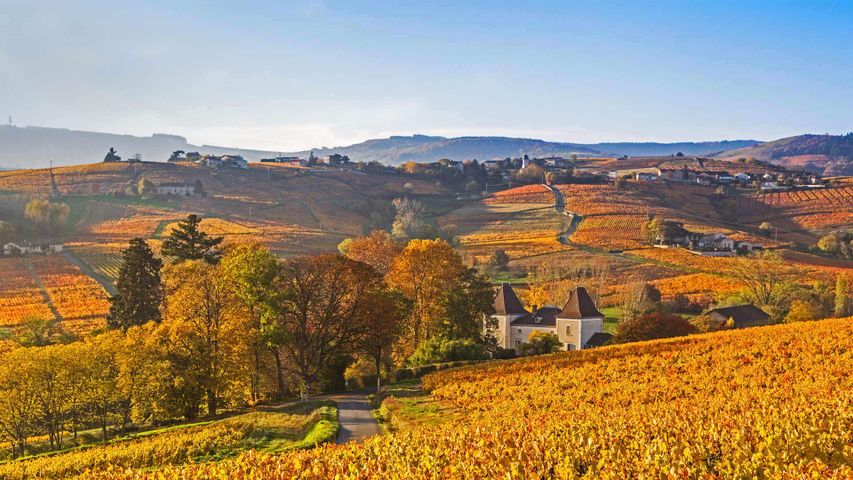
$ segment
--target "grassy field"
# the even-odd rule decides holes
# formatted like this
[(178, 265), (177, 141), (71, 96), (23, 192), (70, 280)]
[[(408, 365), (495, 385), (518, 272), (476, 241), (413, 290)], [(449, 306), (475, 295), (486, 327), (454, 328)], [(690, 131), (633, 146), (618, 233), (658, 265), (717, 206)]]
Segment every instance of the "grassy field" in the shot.
[(124, 468), (139, 468), (150, 470), (169, 465), (217, 461), (232, 457), (243, 451), (252, 450), (268, 453), (279, 453), (291, 450), (312, 447), (333, 440), (337, 432), (337, 410), (333, 402), (307, 402), (286, 407), (276, 408), (270, 407), (220, 420), (182, 425), (151, 430), (115, 439), (106, 444), (91, 444), (65, 451), (0, 463), (0, 478), (9, 479), (42, 478), (64, 478), (76, 476), (90, 469), (97, 469), (107, 465)]

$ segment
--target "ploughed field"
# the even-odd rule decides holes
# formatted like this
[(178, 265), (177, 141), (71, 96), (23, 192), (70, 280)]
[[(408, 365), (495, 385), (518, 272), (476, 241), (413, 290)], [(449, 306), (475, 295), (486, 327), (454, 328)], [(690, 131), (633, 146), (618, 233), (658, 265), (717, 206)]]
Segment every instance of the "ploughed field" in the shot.
[(458, 420), (371, 438), (362, 443), (333, 446), (275, 456), (251, 453), (223, 462), (161, 469), (157, 472), (112, 469), (94, 478), (297, 478), (301, 479), (354, 478), (606, 478), (766, 478), (851, 478), (853, 474), (853, 377), (853, 317), (731, 331), (556, 354), (512, 361), (498, 361), (431, 374), (422, 381), (437, 401), (454, 407)]

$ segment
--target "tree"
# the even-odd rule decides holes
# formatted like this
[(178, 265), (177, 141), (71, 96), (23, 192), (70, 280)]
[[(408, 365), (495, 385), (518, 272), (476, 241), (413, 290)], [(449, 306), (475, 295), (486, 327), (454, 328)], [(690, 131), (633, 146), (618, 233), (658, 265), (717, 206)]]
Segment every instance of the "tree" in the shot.
[(820, 308), (812, 302), (805, 300), (798, 299), (793, 301), (787, 315), (785, 317), (785, 323), (790, 323), (815, 320), (821, 318), (823, 316)]
[(392, 236), (396, 239), (404, 240), (413, 239), (434, 238), (437, 234), (435, 228), (425, 220), (425, 210), (423, 206), (419, 201), (405, 197), (393, 199), (392, 203), (396, 210), (396, 215), (392, 227)]
[(201, 219), (198, 215), (191, 214), (179, 223), (162, 243), (161, 253), (165, 256), (171, 257), (173, 264), (188, 260), (203, 260), (211, 264), (217, 263), (221, 254), (217, 248), (223, 241), (223, 237), (213, 237), (202, 231), (199, 227)]
[(108, 152), (104, 158), (104, 162), (117, 162), (121, 161), (121, 157), (117, 155), (117, 151), (112, 147), (111, 146)]
[(527, 184), (542, 183), (544, 180), (545, 170), (541, 167), (537, 165), (530, 165), (517, 171), (514, 177), (514, 182), (522, 184)]
[(342, 252), (344, 255), (353, 260), (368, 264), (383, 276), (389, 272), (395, 259), (403, 249), (392, 237), (388, 232), (381, 230), (373, 230), (369, 235), (352, 239), (346, 248), (346, 252)]
[(202, 197), (206, 197), (207, 193), (201, 180), (197, 179), (194, 183), (194, 194)]
[[(257, 403), (261, 397), (261, 384), (263, 369), (262, 353), (269, 350), (275, 357), (278, 351), (276, 347), (275, 326), (272, 322), (272, 306), (278, 299), (279, 293), (275, 286), (275, 282), (281, 270), (278, 258), (262, 245), (253, 244), (237, 246), (227, 251), (221, 262), (222, 271), (230, 282), (236, 296), (243, 305), (249, 316), (249, 330), (244, 334), (249, 345), (252, 362), (250, 385), (252, 402)], [(276, 365), (277, 395), (280, 400), (286, 393), (281, 362), (277, 357)]]
[(774, 227), (773, 226), (770, 222), (766, 221), (763, 221), (759, 226), (759, 230), (764, 237), (769, 237)]
[(797, 278), (799, 274), (796, 268), (786, 263), (780, 252), (767, 250), (762, 252), (753, 254), (747, 257), (739, 258), (737, 263), (733, 270), (733, 276), (746, 285), (748, 295), (751, 301), (761, 306), (778, 307), (785, 300), (784, 293), (788, 290), (791, 281)]
[(338, 255), (325, 254), (290, 259), (284, 262), (276, 286), (283, 295), (277, 306), (276, 319), (281, 341), (279, 346), (288, 371), (301, 381), (300, 389), (304, 392), (317, 384), (319, 375), (327, 364), (340, 355), (355, 349), (359, 340), (372, 326), (374, 315), (370, 308), (376, 305), (375, 295), (380, 294), (382, 286), (381, 278), (377, 272), (367, 265)]
[(24, 216), (38, 226), (52, 233), (55, 233), (64, 226), (70, 213), (70, 207), (64, 203), (55, 203), (43, 198), (35, 198), (28, 202), (25, 207)]
[(172, 383), (186, 387), (178, 391), (178, 398), (185, 411), (185, 418), (195, 418), (201, 396), (205, 397), (208, 415), (214, 416), (222, 404), (225, 391), (245, 376), (241, 371), (245, 364), (242, 360), (241, 349), (244, 340), (244, 323), (245, 313), (235, 298), (230, 283), (223, 280), (224, 276), (221, 267), (208, 264), (200, 260), (194, 260), (171, 266), (166, 270), (165, 281), (168, 293), (162, 327), (168, 338), (167, 347)]
[(503, 250), (496, 250), (489, 260), (490, 265), (501, 271), (507, 270), (510, 259), (509, 255)]
[(179, 162), (185, 160), (186, 160), (185, 153), (185, 151), (181, 150), (175, 150), (177, 151), (173, 151), (167, 161), (170, 162)]
[(74, 337), (63, 329), (61, 323), (51, 319), (44, 319), (36, 317), (28, 317), (23, 320), (21, 324), (17, 329), (14, 339), (20, 345), (26, 347), (35, 347), (63, 343), (67, 343), (75, 339)]
[(9, 242), (14, 240), (16, 233), (15, 229), (12, 224), (8, 222), (0, 220), (0, 246), (4, 245)]
[(559, 338), (556, 334), (537, 331), (533, 331), (528, 337), (528, 342), (520, 344), (518, 349), (520, 354), (524, 356), (540, 355), (554, 353), (560, 350), (562, 346), (562, 342), (560, 342)]
[(677, 315), (658, 312), (654, 312), (635, 317), (622, 318), (617, 325), (614, 337), (614, 343), (632, 342), (687, 335), (696, 331), (695, 327), (687, 320)]
[(400, 354), (401, 358), (408, 358), (422, 341), (437, 333), (438, 321), (446, 316), (446, 298), (448, 293), (457, 282), (464, 268), (460, 257), (446, 241), (438, 240), (412, 240), (396, 258), (386, 278), (390, 287), (397, 289), (412, 302), (412, 308), (406, 322)]
[(450, 289), (447, 295), (445, 309), (446, 315), (438, 327), (438, 336), (449, 339), (467, 339), (483, 343), (484, 319), (491, 319), (495, 312), (493, 304), (494, 292), (490, 283), (486, 277), (479, 274), (476, 269), (467, 269), (461, 275), (457, 284)]
[(32, 349), (16, 349), (8, 355), (0, 365), (0, 433), (11, 441), (13, 458), (27, 454), (28, 438), (38, 433), (38, 427), (39, 415), (35, 392), (37, 386), (32, 373)]
[(110, 327), (125, 330), (131, 326), (143, 324), (150, 321), (161, 321), (160, 308), (164, 294), (160, 274), (162, 263), (155, 255), (145, 240), (139, 237), (131, 239), (128, 247), (122, 253), (122, 264), (120, 268), (116, 284), (117, 292), (110, 300), (111, 304), (107, 322)]
[(694, 327), (697, 332), (704, 333), (716, 331), (724, 329), (726, 326), (725, 322), (718, 321), (707, 315), (700, 315), (693, 317), (689, 320), (690, 324)]
[(851, 300), (849, 280), (848, 276), (840, 273), (836, 278), (834, 308), (834, 315), (837, 317), (844, 317), (851, 314), (851, 306), (853, 303)]
[(390, 363), (391, 347), (398, 338), (403, 320), (410, 306), (409, 302), (399, 293), (383, 289), (368, 297), (368, 301), (374, 304), (365, 307), (373, 313), (374, 320), (372, 327), (367, 329), (358, 341), (358, 349), (372, 360), (375, 368), (375, 374), (377, 378), (377, 393), (381, 386), (382, 362)]
[(153, 195), (156, 191), (156, 187), (153, 182), (144, 178), (139, 180), (137, 190), (140, 195)]
[(486, 348), (481, 344), (469, 339), (448, 339), (437, 337), (423, 342), (422, 342), (414, 353), (407, 362), (412, 365), (425, 365), (457, 361), (476, 360), (484, 360), (490, 357)]
[(90, 411), (101, 428), (103, 441), (107, 441), (108, 435), (107, 426), (120, 420), (120, 404), (123, 398), (121, 390), (118, 385), (120, 367), (118, 359), (118, 353), (122, 346), (123, 341), (122, 334), (114, 331), (105, 333), (88, 339), (82, 346), (81, 364), (82, 370), (79, 372), (84, 382), (81, 392), (83, 396), (84, 410)]
[(626, 286), (622, 294), (622, 313), (623, 319), (633, 319), (654, 309), (659, 303), (661, 299), (661, 293), (656, 287), (648, 283), (640, 282), (635, 282)]

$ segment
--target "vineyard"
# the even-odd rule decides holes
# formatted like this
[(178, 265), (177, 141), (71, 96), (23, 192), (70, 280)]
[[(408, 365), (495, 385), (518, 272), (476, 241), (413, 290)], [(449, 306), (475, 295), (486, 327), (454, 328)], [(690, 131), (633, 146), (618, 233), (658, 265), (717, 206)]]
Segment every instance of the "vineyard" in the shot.
[(28, 460), (11, 461), (0, 465), (0, 478), (11, 480), (34, 478), (65, 478), (80, 475), (91, 469), (112, 468), (143, 468), (182, 464), (202, 460), (232, 456), (243, 450), (256, 449), (268, 452), (277, 452), (314, 446), (330, 440), (336, 430), (336, 409), (328, 403), (310, 402), (276, 410), (260, 411), (200, 425), (144, 433), (135, 437), (115, 440), (105, 445), (96, 445), (67, 452)]
[(809, 190), (796, 190), (761, 194), (750, 197), (742, 197), (738, 207), (739, 212), (746, 220), (756, 222), (781, 218), (791, 221), (795, 226), (809, 230), (817, 230), (853, 224), (853, 187), (843, 186), (844, 187)]
[(63, 255), (50, 255), (0, 259), (4, 274), (4, 282), (0, 284), (0, 326), (15, 327), (28, 318), (57, 319), (62, 321), (65, 329), (74, 332), (84, 332), (101, 325), (106, 316), (109, 306), (107, 294), (101, 286), (91, 278), (85, 275)]
[(853, 318), (847, 318), (731, 331), (573, 352), (513, 361), (496, 362), (431, 374), (422, 381), (435, 398), (458, 409), (461, 420), (370, 438), (362, 444), (332, 446), (280, 456), (249, 453), (221, 463), (168, 467), (155, 473), (114, 468), (91, 474), (96, 478), (296, 478), (300, 479), (353, 478), (605, 478), (758, 478), (769, 479), (824, 478), (846, 479), (853, 477), (853, 378), (848, 374), (853, 367)]
[[(569, 223), (567, 218), (556, 211), (554, 207), (554, 194), (538, 184), (504, 191), (481, 202), (471, 202), (439, 218), (439, 226), (445, 231), (453, 231), (457, 233), (455, 240), (459, 251), (465, 256), (479, 263), (484, 263), (496, 250), (503, 250), (513, 259), (523, 259), (551, 253), (569, 250), (567, 246), (560, 243), (557, 238), (560, 232), (566, 229)], [(531, 199), (540, 200), (542, 203), (526, 203)]]
[(0, 327), (11, 327), (19, 325), (21, 321), (29, 317), (40, 318), (54, 318), (53, 314), (46, 303), (44, 295), (29, 270), (27, 261), (19, 258), (1, 258), (0, 263), (0, 269), (3, 273), (3, 281), (0, 285)]

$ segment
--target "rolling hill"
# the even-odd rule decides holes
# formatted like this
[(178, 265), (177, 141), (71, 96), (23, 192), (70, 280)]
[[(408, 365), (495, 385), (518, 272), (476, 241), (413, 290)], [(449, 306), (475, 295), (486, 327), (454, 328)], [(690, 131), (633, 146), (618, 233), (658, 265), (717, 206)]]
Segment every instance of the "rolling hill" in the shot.
[(815, 135), (809, 134), (790, 137), (724, 152), (717, 155), (719, 158), (732, 159), (753, 157), (759, 160), (768, 161), (789, 169), (810, 171), (828, 176), (853, 174), (853, 132), (843, 135)]
[[(709, 155), (723, 151), (753, 146), (759, 142), (750, 140), (666, 143), (636, 143), (632, 142), (589, 144), (544, 141), (536, 139), (503, 137), (463, 137), (449, 138), (437, 136), (413, 135), (368, 140), (354, 145), (289, 152), (307, 159), (312, 150), (317, 157), (336, 153), (347, 155), (354, 161), (374, 161), (394, 165), (409, 161), (428, 162), (443, 158), (484, 160), (520, 156), (526, 154), (533, 156), (577, 156), (670, 155), (681, 152), (687, 155)], [(138, 153), (147, 161), (165, 161), (174, 150), (197, 151), (203, 154), (239, 154), (251, 162), (280, 153), (262, 150), (191, 144), (182, 136), (156, 133), (148, 137), (72, 130), (59, 128), (0, 126), (0, 169), (21, 168), (45, 168), (52, 162), (56, 166), (74, 165), (101, 161), (110, 147), (116, 148), (120, 155), (126, 158)]]

